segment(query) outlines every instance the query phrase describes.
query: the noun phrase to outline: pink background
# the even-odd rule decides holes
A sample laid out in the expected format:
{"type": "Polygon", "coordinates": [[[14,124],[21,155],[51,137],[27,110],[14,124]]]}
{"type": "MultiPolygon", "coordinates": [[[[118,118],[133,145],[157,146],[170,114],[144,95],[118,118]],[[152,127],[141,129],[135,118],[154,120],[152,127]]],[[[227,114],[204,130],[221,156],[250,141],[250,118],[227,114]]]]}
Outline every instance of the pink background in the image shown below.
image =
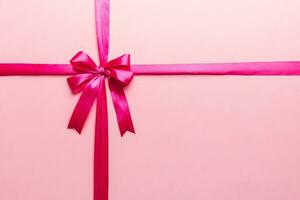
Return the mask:
{"type": "MultiPolygon", "coordinates": [[[[119,135],[114,112],[109,97],[110,161],[110,200],[180,200],[184,199],[195,200],[267,200],[300,200],[300,147],[300,77],[276,77],[184,76],[170,77],[136,77],[126,91],[138,135],[127,134],[123,139],[119,135]]],[[[111,0],[111,58],[130,51],[134,63],[165,63],[300,60],[300,17],[298,0],[184,0],[111,0]]],[[[66,128],[69,118],[78,97],[71,95],[64,77],[0,77],[0,200],[92,200],[92,171],[94,112],[90,117],[81,136],[66,128]]],[[[96,58],[96,48],[93,0],[32,0],[22,1],[0,0],[0,62],[66,63],[77,51],[82,50],[96,58]]]]}

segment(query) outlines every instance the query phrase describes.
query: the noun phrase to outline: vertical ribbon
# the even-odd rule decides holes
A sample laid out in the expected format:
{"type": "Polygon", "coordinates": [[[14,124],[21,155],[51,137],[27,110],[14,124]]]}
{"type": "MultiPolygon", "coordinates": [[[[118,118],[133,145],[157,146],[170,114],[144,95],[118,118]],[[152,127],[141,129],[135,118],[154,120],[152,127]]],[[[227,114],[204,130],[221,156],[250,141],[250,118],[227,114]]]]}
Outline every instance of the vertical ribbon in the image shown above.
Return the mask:
{"type": "Polygon", "coordinates": [[[105,81],[104,76],[100,78],[99,90],[98,94],[97,103],[97,108],[96,112],[97,112],[96,118],[94,146],[94,200],[108,200],[109,184],[109,167],[108,163],[109,163],[108,128],[108,124],[107,103],[106,94],[105,81]]]}
{"type": "MultiPolygon", "coordinates": [[[[108,122],[107,105],[105,79],[102,77],[100,80],[99,91],[97,101],[97,112],[95,129],[94,156],[94,200],[108,200],[109,184],[109,162],[108,129],[108,122]]],[[[110,0],[95,0],[96,31],[98,48],[98,53],[100,62],[100,66],[104,66],[107,64],[109,47],[109,34],[110,0]]]]}
{"type": "Polygon", "coordinates": [[[109,38],[110,18],[110,0],[95,0],[95,13],[96,21],[95,19],[96,25],[96,35],[97,39],[98,51],[100,63],[102,66],[106,65],[108,59],[109,45],[109,38]]]}

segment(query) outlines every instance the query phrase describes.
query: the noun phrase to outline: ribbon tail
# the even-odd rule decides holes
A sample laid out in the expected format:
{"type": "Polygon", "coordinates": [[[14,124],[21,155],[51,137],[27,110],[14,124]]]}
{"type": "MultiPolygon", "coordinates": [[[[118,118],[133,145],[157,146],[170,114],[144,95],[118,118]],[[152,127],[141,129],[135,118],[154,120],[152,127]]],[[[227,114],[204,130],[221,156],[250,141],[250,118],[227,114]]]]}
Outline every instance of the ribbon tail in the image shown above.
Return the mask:
{"type": "Polygon", "coordinates": [[[84,124],[92,107],[94,101],[97,96],[98,89],[99,85],[99,80],[100,79],[96,78],[95,79],[91,81],[87,84],[82,93],[70,119],[68,127],[69,129],[73,128],[79,133],[81,133],[84,124]]]}
{"type": "Polygon", "coordinates": [[[108,123],[107,104],[105,84],[105,80],[104,77],[101,77],[99,86],[97,102],[96,119],[95,133],[94,154],[94,200],[108,200],[108,188],[109,183],[108,174],[108,161],[109,163],[108,154],[108,149],[109,151],[108,142],[108,123]]]}
{"type": "Polygon", "coordinates": [[[122,137],[127,131],[134,133],[136,133],[135,132],[130,112],[128,103],[122,85],[116,81],[110,78],[109,83],[109,88],[110,90],[113,103],[117,117],[119,128],[122,137]]]}

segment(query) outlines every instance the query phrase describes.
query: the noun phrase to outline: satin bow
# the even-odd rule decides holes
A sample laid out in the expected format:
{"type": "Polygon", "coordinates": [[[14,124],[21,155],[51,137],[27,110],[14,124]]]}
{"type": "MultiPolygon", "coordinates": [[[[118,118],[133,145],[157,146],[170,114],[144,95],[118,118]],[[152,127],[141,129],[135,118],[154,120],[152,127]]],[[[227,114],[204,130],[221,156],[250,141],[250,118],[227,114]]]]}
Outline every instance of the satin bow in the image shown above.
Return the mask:
{"type": "MultiPolygon", "coordinates": [[[[133,78],[134,74],[130,69],[130,54],[125,54],[108,62],[103,66],[97,66],[93,60],[84,52],[78,52],[71,60],[70,62],[74,69],[80,73],[68,78],[67,81],[73,93],[82,93],[76,106],[69,122],[68,128],[74,128],[79,133],[81,133],[84,124],[95,100],[99,96],[105,95],[105,79],[108,79],[108,83],[113,103],[117,117],[120,132],[122,137],[126,131],[134,133],[135,132],[131,117],[127,100],[124,91],[124,87],[128,85],[133,78]]],[[[107,107],[106,101],[101,102],[102,106],[107,107]]],[[[101,119],[104,120],[108,119],[101,119]]]]}

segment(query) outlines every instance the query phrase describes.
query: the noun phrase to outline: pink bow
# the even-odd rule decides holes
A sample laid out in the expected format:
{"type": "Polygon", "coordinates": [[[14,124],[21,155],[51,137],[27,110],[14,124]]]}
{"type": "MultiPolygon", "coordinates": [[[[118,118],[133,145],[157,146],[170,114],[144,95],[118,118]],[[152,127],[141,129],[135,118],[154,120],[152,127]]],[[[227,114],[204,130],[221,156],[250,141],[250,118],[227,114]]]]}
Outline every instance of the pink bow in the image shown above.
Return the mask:
{"type": "MultiPolygon", "coordinates": [[[[74,69],[80,73],[67,79],[69,85],[73,93],[77,93],[82,92],[81,96],[77,104],[69,122],[68,128],[74,128],[79,133],[81,133],[84,124],[94,102],[98,95],[103,96],[105,92],[105,79],[108,79],[109,88],[111,93],[113,103],[116,113],[121,136],[123,136],[126,131],[135,132],[131,117],[127,100],[123,88],[129,84],[133,78],[134,74],[130,69],[130,54],[125,54],[109,62],[103,66],[97,66],[93,60],[84,52],[78,52],[71,60],[70,62],[74,69]]],[[[101,102],[102,106],[106,107],[106,100],[105,102],[101,102]]],[[[101,119],[104,120],[108,119],[101,119]]]]}

